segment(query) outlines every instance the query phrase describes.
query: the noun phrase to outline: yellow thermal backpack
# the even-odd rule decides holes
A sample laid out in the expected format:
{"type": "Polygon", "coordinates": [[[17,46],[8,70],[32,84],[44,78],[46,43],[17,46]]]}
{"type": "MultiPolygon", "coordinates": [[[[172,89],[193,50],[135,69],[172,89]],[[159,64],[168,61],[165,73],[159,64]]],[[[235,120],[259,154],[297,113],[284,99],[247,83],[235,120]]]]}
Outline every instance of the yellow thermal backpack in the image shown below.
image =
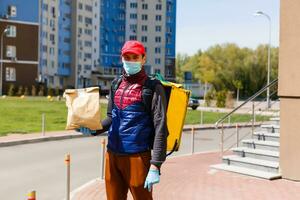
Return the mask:
{"type": "Polygon", "coordinates": [[[170,151],[168,155],[169,155],[175,151],[178,151],[179,149],[185,118],[189,100],[190,92],[189,90],[185,90],[181,84],[178,84],[163,80],[162,76],[159,74],[155,74],[154,77],[161,82],[161,83],[164,87],[167,98],[168,103],[167,108],[167,126],[169,134],[167,138],[167,151],[170,151]]]}

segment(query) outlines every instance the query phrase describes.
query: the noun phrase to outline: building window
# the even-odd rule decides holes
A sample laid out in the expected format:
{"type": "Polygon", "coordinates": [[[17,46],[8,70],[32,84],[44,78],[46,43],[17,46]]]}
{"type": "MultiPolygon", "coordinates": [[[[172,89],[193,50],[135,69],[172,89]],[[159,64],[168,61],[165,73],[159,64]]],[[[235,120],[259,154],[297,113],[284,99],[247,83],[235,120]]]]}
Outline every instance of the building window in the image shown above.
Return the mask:
{"type": "Polygon", "coordinates": [[[142,25],[142,31],[147,31],[147,25],[142,25]]]}
{"type": "Polygon", "coordinates": [[[169,33],[172,33],[172,31],[171,27],[166,27],[167,31],[165,32],[169,33]]]}
{"type": "Polygon", "coordinates": [[[55,35],[54,34],[50,34],[50,41],[54,42],[55,40],[55,35]]]}
{"type": "Polygon", "coordinates": [[[133,13],[130,14],[130,19],[137,19],[137,14],[133,13]]]}
{"type": "Polygon", "coordinates": [[[156,10],[162,10],[162,4],[156,4],[156,10]]]}
{"type": "Polygon", "coordinates": [[[47,46],[45,45],[42,46],[42,51],[45,52],[47,52],[47,46]]]}
{"type": "Polygon", "coordinates": [[[89,53],[85,53],[84,55],[86,59],[87,57],[89,60],[92,56],[93,55],[89,53]]]}
{"type": "Polygon", "coordinates": [[[85,41],[85,46],[87,47],[91,47],[92,46],[92,42],[90,41],[85,41]]]}
{"type": "Polygon", "coordinates": [[[130,8],[137,8],[138,4],[136,3],[130,3],[130,8]]]}
{"type": "Polygon", "coordinates": [[[50,47],[49,50],[50,55],[54,55],[55,51],[53,47],[50,47]]]}
{"type": "Polygon", "coordinates": [[[7,37],[16,37],[16,26],[10,25],[7,26],[8,32],[6,34],[7,37]]]}
{"type": "Polygon", "coordinates": [[[78,7],[80,10],[83,9],[83,4],[81,3],[79,3],[78,7]]]}
{"type": "Polygon", "coordinates": [[[63,86],[64,84],[64,79],[61,77],[59,78],[60,86],[63,86]]]}
{"type": "Polygon", "coordinates": [[[49,76],[49,82],[52,86],[54,84],[54,80],[53,76],[49,76]]]}
{"type": "Polygon", "coordinates": [[[6,70],[6,81],[16,81],[16,69],[12,67],[7,67],[6,70]]]}
{"type": "Polygon", "coordinates": [[[142,8],[143,10],[147,10],[148,8],[148,4],[142,4],[142,8]]]}
{"type": "Polygon", "coordinates": [[[124,13],[120,13],[119,16],[120,21],[121,20],[125,20],[125,14],[124,13]]]}
{"type": "Polygon", "coordinates": [[[85,34],[90,35],[92,35],[92,30],[88,29],[85,29],[85,34]]]}
{"type": "Polygon", "coordinates": [[[167,16],[167,21],[168,23],[172,23],[172,19],[171,16],[167,16]]]}
{"type": "Polygon", "coordinates": [[[92,18],[86,17],[85,18],[85,23],[88,24],[92,24],[92,18]]]}
{"type": "Polygon", "coordinates": [[[48,4],[43,4],[42,7],[44,11],[48,11],[48,4]]]}
{"type": "Polygon", "coordinates": [[[155,58],[155,64],[161,64],[161,59],[159,58],[155,58]]]}
{"type": "Polygon", "coordinates": [[[142,14],[142,20],[147,21],[148,19],[148,15],[144,14],[142,14]]]}
{"type": "Polygon", "coordinates": [[[167,4],[167,12],[171,12],[172,10],[172,5],[171,4],[167,4]]]}
{"type": "Polygon", "coordinates": [[[83,21],[83,18],[80,14],[78,17],[78,21],[81,22],[83,21]]]}
{"type": "Polygon", "coordinates": [[[155,28],[156,32],[161,32],[161,26],[156,26],[155,28]]]}
{"type": "Polygon", "coordinates": [[[156,43],[160,43],[161,41],[161,37],[157,36],[156,38],[155,36],[155,41],[156,43]]]}
{"type": "Polygon", "coordinates": [[[161,15],[156,15],[156,21],[161,21],[162,17],[161,15]]]}
{"type": "Polygon", "coordinates": [[[85,10],[88,11],[92,12],[92,6],[88,5],[85,5],[85,10]]]}
{"type": "Polygon", "coordinates": [[[155,53],[157,53],[157,54],[161,53],[161,48],[160,47],[156,47],[155,49],[155,53]]]}
{"type": "Polygon", "coordinates": [[[132,40],[137,40],[137,36],[135,35],[130,35],[129,39],[132,40]]]}
{"type": "Polygon", "coordinates": [[[130,24],[130,30],[133,30],[131,31],[136,32],[137,26],[136,24],[130,24]]]}
{"type": "Polygon", "coordinates": [[[141,39],[142,42],[147,42],[147,36],[142,36],[141,39]]]}
{"type": "Polygon", "coordinates": [[[16,46],[12,46],[8,45],[7,47],[6,45],[6,57],[11,58],[15,58],[16,56],[16,46]]]}

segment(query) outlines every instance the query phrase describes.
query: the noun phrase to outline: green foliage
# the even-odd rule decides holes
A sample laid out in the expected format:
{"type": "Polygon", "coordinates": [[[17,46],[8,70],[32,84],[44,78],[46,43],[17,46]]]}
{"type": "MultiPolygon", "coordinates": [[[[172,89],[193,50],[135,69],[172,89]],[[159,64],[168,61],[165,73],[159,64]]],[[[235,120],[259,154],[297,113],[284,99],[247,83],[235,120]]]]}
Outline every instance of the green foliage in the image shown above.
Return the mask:
{"type": "Polygon", "coordinates": [[[36,92],[36,86],[34,85],[32,85],[31,90],[31,94],[32,96],[36,96],[37,95],[36,92]]]}
{"type": "Polygon", "coordinates": [[[19,96],[23,95],[23,86],[20,86],[18,87],[17,96],[19,96]]]}
{"type": "Polygon", "coordinates": [[[58,96],[60,95],[60,91],[59,87],[56,87],[55,90],[55,95],[58,96]]]}
{"type": "Polygon", "coordinates": [[[38,96],[44,96],[44,86],[40,86],[38,94],[38,96]]]}
{"type": "Polygon", "coordinates": [[[27,96],[29,96],[29,91],[28,87],[25,87],[24,91],[24,95],[27,96]]]}
{"type": "Polygon", "coordinates": [[[226,104],[226,99],[227,91],[225,90],[220,91],[216,92],[216,102],[217,100],[216,105],[217,107],[224,108],[226,104]]]}
{"type": "Polygon", "coordinates": [[[14,96],[15,94],[15,88],[14,84],[10,84],[9,87],[8,95],[10,96],[14,96]]]}
{"type": "MultiPolygon", "coordinates": [[[[181,54],[181,61],[184,60],[184,62],[181,62],[180,69],[182,71],[192,71],[193,77],[196,81],[199,80],[204,83],[208,83],[212,85],[216,91],[228,90],[237,92],[239,89],[240,96],[246,98],[252,95],[267,84],[267,75],[268,45],[260,45],[255,49],[241,48],[235,44],[229,43],[227,44],[215,45],[202,52],[200,51],[194,55],[183,59],[181,54]]],[[[278,47],[271,49],[271,80],[272,80],[278,77],[278,47]]],[[[178,77],[181,74],[177,74],[178,77]]],[[[182,80],[183,74],[181,78],[182,80]]]]}
{"type": "Polygon", "coordinates": [[[205,98],[204,96],[206,106],[211,106],[211,103],[214,98],[215,100],[215,90],[210,90],[206,93],[205,98]]]}
{"type": "Polygon", "coordinates": [[[47,91],[47,95],[52,96],[54,96],[54,89],[52,88],[48,88],[47,91]]]}

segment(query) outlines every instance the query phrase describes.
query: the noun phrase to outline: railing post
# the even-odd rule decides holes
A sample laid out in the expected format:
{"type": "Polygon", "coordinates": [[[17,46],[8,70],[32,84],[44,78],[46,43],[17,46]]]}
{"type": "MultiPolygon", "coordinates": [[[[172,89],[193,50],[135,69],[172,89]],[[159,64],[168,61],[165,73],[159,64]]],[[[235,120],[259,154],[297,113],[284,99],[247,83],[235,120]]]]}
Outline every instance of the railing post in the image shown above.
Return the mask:
{"type": "Polygon", "coordinates": [[[42,136],[45,136],[45,113],[43,113],[42,116],[42,136]]]}
{"type": "Polygon", "coordinates": [[[237,123],[236,125],[236,137],[237,135],[236,140],[237,138],[236,145],[238,148],[239,144],[239,128],[237,123]]]}
{"type": "Polygon", "coordinates": [[[221,157],[223,157],[224,145],[224,128],[223,123],[222,121],[221,130],[221,140],[220,144],[221,148],[221,157]]]}
{"type": "Polygon", "coordinates": [[[194,126],[192,126],[191,133],[191,154],[195,153],[194,152],[194,126]]]}
{"type": "Polygon", "coordinates": [[[65,162],[67,166],[67,176],[66,191],[66,200],[70,200],[70,154],[67,154],[65,157],[65,162]]]}
{"type": "Polygon", "coordinates": [[[255,104],[253,100],[252,103],[252,129],[251,134],[252,132],[251,138],[253,139],[254,132],[254,128],[255,116],[255,104]]]}
{"type": "Polygon", "coordinates": [[[102,147],[102,151],[101,166],[101,179],[104,180],[104,171],[105,165],[104,167],[105,163],[105,143],[106,143],[105,139],[102,139],[101,142],[102,147]]]}
{"type": "Polygon", "coordinates": [[[201,126],[203,123],[203,110],[201,110],[201,115],[200,122],[201,126]]]}

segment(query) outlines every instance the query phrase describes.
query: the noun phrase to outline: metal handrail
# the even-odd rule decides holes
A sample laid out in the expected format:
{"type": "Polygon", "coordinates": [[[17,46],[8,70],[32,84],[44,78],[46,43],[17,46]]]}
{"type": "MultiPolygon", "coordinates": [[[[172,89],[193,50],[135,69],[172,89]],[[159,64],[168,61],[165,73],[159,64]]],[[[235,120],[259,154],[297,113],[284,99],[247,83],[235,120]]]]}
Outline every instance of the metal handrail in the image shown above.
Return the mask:
{"type": "Polygon", "coordinates": [[[251,101],[264,92],[265,92],[266,89],[272,86],[276,83],[278,82],[278,78],[276,79],[275,79],[267,85],[265,86],[253,95],[240,105],[224,116],[215,123],[215,127],[218,128],[218,125],[222,122],[227,118],[230,116],[239,109],[246,104],[251,101]]]}

